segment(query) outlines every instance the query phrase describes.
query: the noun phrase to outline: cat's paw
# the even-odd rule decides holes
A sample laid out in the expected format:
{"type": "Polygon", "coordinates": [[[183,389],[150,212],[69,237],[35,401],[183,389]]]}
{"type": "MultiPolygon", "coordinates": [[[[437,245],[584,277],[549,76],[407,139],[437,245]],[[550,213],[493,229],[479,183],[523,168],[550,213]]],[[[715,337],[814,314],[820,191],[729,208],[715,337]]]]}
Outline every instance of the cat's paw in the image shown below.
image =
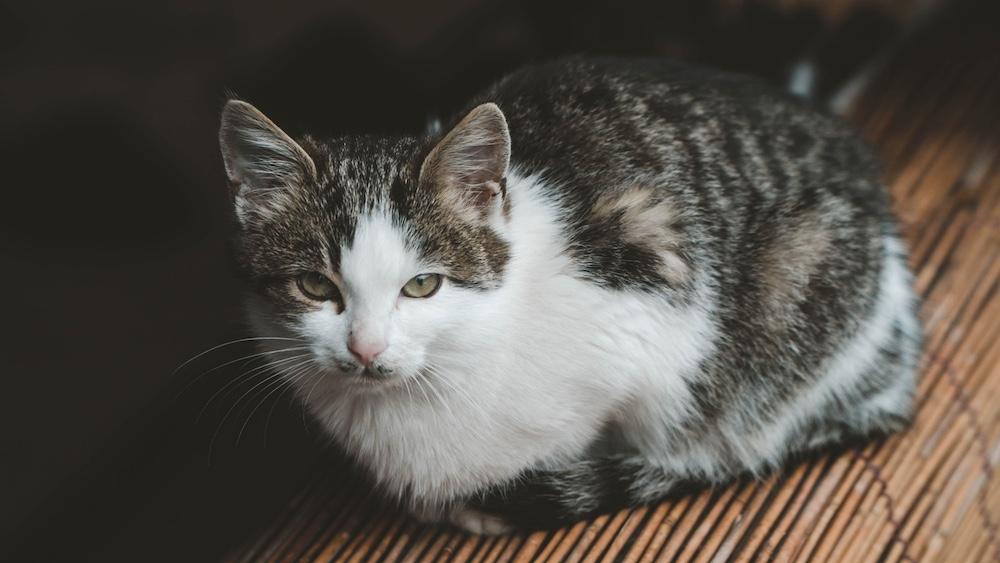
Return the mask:
{"type": "Polygon", "coordinates": [[[463,530],[480,535],[489,535],[493,536],[511,533],[515,528],[500,516],[490,514],[474,509],[466,507],[453,509],[449,516],[449,521],[455,526],[463,530]]]}

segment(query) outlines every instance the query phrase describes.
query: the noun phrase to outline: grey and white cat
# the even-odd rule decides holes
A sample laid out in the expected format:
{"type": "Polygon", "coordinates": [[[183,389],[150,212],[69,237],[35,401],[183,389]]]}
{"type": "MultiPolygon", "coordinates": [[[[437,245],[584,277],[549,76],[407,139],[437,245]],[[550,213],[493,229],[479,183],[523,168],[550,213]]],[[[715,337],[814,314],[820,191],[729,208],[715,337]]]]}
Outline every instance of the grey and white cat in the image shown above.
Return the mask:
{"type": "Polygon", "coordinates": [[[910,275],[873,155],[847,125],[752,79],[655,60],[569,59],[517,70],[481,94],[439,132],[421,136],[292,138],[247,102],[229,101],[223,111],[220,138],[226,169],[235,193],[238,262],[251,285],[250,316],[260,336],[292,340],[266,340],[275,369],[284,372],[321,425],[370,472],[383,491],[424,519],[449,521],[471,531],[491,533],[577,518],[616,506],[652,501],[689,482],[717,483],[774,469],[793,456],[830,444],[899,430],[910,418],[920,340],[910,275]]]}

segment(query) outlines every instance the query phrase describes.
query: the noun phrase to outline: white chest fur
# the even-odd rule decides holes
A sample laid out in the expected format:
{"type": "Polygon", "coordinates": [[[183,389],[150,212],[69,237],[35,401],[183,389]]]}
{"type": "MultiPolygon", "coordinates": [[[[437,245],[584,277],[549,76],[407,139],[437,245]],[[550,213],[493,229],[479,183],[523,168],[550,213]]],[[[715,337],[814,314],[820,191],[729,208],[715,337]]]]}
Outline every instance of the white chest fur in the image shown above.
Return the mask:
{"type": "Polygon", "coordinates": [[[446,334],[428,351],[429,370],[408,385],[371,393],[343,393],[334,387],[310,391],[309,406],[327,429],[370,470],[390,492],[431,502],[444,501],[511,478],[530,467],[556,467],[579,456],[598,436],[603,427],[637,402],[654,397],[661,413],[682,413],[690,395],[683,375],[690,372],[711,346],[712,334],[706,312],[694,307],[677,311],[659,294],[606,290],[575,277],[565,256],[555,208],[540,196],[530,179],[510,182],[514,205],[508,230],[513,255],[502,288],[481,294],[467,312],[469,329],[446,334]]]}

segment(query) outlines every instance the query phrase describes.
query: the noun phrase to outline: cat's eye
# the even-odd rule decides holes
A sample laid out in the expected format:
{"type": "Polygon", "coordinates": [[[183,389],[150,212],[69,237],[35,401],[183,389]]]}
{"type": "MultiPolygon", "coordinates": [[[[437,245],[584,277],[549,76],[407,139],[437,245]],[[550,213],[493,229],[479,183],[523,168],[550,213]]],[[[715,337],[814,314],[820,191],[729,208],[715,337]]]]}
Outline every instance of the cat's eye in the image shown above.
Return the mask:
{"type": "Polygon", "coordinates": [[[335,300],[339,301],[340,295],[338,288],[327,276],[317,272],[306,272],[299,275],[297,279],[298,286],[304,295],[311,299],[318,301],[324,301],[335,300]]]}
{"type": "Polygon", "coordinates": [[[404,296],[414,298],[426,298],[430,297],[436,293],[442,284],[442,276],[439,274],[420,274],[410,279],[403,287],[401,291],[404,296]]]}

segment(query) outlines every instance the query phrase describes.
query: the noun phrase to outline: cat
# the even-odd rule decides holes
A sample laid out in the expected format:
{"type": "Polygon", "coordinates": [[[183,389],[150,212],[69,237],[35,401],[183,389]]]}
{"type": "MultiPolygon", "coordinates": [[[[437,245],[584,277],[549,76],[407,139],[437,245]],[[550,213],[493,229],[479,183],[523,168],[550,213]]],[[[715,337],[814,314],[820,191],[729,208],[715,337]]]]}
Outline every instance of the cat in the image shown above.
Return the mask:
{"type": "Polygon", "coordinates": [[[369,472],[380,489],[424,521],[446,521],[472,532],[492,534],[572,521],[612,508],[655,501],[686,483],[720,484],[745,475],[761,476],[806,451],[903,430],[911,416],[921,338],[911,275],[873,152],[846,123],[751,78],[664,60],[570,58],[523,68],[497,81],[436,131],[423,135],[292,138],[246,101],[230,100],[223,109],[219,138],[237,218],[233,252],[249,285],[248,314],[272,361],[325,431],[369,472]]]}

